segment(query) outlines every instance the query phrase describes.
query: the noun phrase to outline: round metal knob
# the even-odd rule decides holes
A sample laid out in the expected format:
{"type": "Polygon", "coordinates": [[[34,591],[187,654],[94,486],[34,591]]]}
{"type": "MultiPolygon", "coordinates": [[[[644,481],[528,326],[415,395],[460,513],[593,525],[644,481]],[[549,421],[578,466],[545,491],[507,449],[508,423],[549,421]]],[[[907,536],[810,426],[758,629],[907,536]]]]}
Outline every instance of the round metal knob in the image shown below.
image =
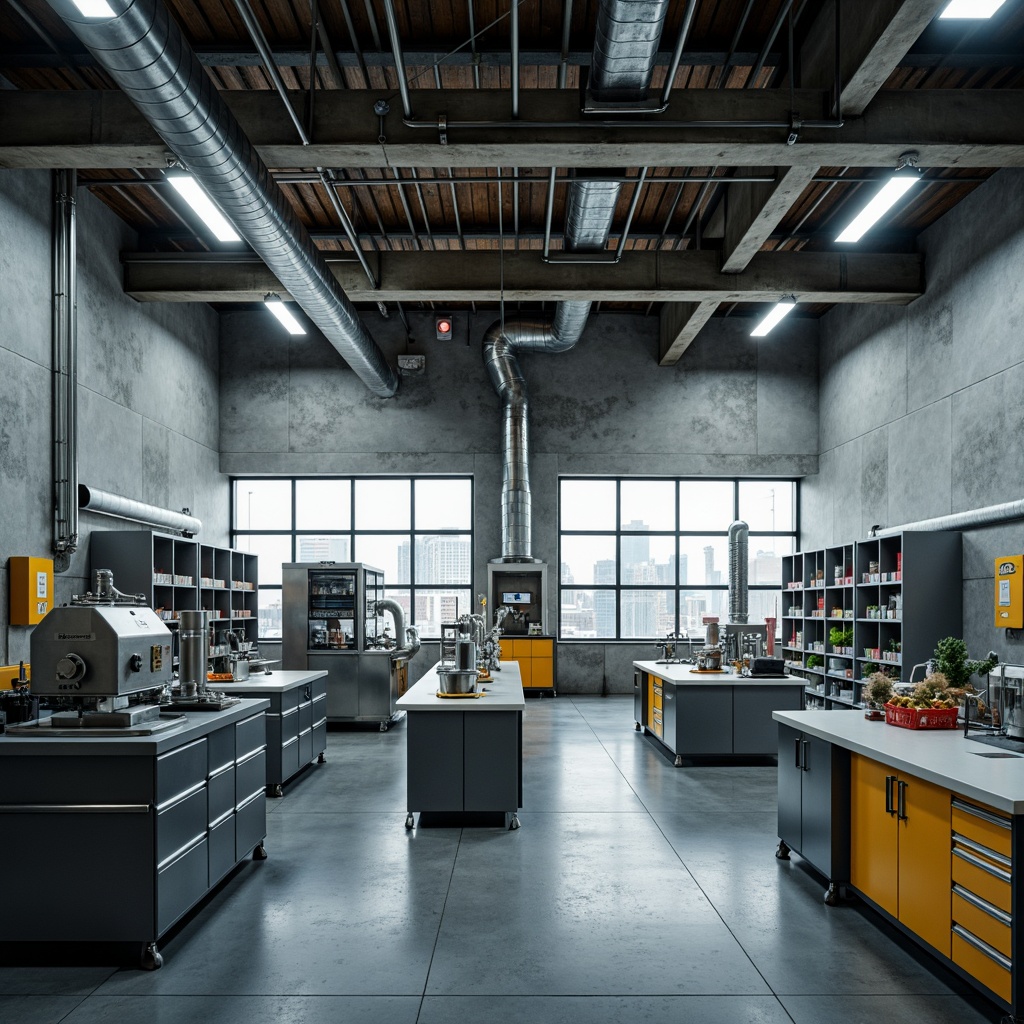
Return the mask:
{"type": "Polygon", "coordinates": [[[129,658],[129,666],[132,672],[138,672],[142,670],[143,660],[141,654],[135,653],[129,658]]]}
{"type": "Polygon", "coordinates": [[[56,667],[56,675],[58,679],[72,681],[83,678],[86,670],[86,666],[83,660],[77,654],[71,653],[60,660],[56,667]]]}

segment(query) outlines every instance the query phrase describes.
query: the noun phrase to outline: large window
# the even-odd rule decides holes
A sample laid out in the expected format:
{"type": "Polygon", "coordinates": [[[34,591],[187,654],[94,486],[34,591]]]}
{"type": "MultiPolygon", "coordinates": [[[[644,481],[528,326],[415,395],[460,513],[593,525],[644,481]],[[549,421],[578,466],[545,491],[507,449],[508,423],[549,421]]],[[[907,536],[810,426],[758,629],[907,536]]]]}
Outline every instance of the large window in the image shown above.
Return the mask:
{"type": "Polygon", "coordinates": [[[653,640],[674,632],[694,636],[704,635],[703,617],[717,615],[722,623],[728,621],[728,529],[733,520],[742,519],[749,527],[748,555],[749,623],[761,622],[777,612],[782,556],[795,552],[798,527],[796,482],[792,480],[585,478],[564,478],[559,481],[559,639],[653,640]]]}
{"type": "Polygon", "coordinates": [[[473,485],[471,477],[322,477],[314,478],[245,478],[232,481],[232,543],[235,548],[259,555],[259,638],[280,638],[282,626],[282,564],[288,562],[362,562],[384,571],[386,595],[403,606],[408,624],[417,625],[424,638],[439,638],[441,624],[472,610],[473,533],[472,529],[473,485]]]}

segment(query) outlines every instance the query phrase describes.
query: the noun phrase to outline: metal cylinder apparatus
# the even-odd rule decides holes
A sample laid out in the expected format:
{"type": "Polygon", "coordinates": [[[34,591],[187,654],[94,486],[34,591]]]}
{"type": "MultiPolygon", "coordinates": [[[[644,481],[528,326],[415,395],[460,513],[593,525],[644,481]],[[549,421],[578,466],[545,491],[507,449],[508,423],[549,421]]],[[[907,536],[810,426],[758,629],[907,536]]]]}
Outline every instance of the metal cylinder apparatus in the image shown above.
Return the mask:
{"type": "Polygon", "coordinates": [[[179,679],[182,698],[193,698],[205,691],[207,682],[209,643],[207,628],[207,612],[200,610],[188,610],[179,612],[179,679]]]}
{"type": "Polygon", "coordinates": [[[476,669],[477,661],[477,646],[474,640],[459,639],[456,644],[456,669],[460,671],[468,671],[476,669]]]}

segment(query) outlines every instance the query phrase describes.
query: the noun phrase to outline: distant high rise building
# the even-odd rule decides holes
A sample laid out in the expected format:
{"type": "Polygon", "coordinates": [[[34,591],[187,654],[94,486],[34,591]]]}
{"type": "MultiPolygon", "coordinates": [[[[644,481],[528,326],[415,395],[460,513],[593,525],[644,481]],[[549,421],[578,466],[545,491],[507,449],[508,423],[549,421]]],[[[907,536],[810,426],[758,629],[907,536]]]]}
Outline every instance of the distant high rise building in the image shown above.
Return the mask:
{"type": "Polygon", "coordinates": [[[297,561],[302,562],[316,562],[325,561],[350,562],[349,538],[347,535],[341,536],[305,536],[299,535],[297,539],[297,561]]]}
{"type": "MultiPolygon", "coordinates": [[[[614,591],[594,591],[594,622],[597,637],[616,637],[616,604],[614,591]]],[[[594,568],[594,583],[599,584],[616,584],[616,562],[613,558],[596,562],[594,568]]]]}
{"type": "MultiPolygon", "coordinates": [[[[560,582],[564,588],[571,585],[575,582],[571,569],[568,563],[562,562],[560,565],[560,582]]],[[[575,606],[577,601],[577,596],[575,590],[567,589],[562,590],[561,602],[563,606],[575,606]]]]}

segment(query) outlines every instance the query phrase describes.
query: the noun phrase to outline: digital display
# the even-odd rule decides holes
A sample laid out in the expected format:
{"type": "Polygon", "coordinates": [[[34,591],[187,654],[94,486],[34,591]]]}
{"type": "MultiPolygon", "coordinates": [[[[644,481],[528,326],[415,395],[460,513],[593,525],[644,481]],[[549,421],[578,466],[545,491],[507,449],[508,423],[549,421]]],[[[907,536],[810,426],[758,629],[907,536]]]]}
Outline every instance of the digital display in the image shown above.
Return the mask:
{"type": "Polygon", "coordinates": [[[502,592],[502,603],[509,605],[529,605],[533,603],[532,594],[528,592],[502,592]]]}

